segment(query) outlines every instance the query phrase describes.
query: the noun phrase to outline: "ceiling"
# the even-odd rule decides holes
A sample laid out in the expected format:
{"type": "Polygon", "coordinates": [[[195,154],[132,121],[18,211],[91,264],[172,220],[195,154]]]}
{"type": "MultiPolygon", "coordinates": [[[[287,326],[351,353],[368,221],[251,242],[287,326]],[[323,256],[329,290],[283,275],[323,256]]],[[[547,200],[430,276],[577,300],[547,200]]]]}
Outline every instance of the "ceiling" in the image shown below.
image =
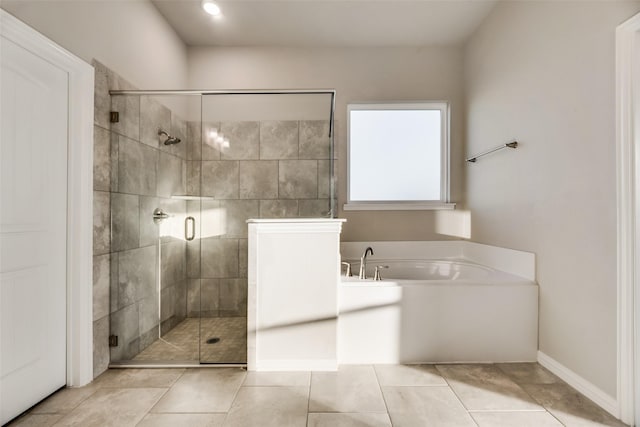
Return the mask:
{"type": "Polygon", "coordinates": [[[217,2],[221,8],[224,16],[213,18],[202,11],[200,0],[151,0],[156,7],[186,44],[190,46],[276,46],[299,47],[363,47],[453,45],[463,43],[475,30],[496,4],[497,0],[282,0],[221,0],[217,2]]]}

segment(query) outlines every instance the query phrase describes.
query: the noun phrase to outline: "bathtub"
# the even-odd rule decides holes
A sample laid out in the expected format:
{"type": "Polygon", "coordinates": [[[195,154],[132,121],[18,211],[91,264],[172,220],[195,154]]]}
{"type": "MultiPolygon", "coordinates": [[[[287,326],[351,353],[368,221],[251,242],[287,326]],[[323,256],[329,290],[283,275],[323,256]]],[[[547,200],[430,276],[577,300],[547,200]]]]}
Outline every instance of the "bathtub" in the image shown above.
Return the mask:
{"type": "Polygon", "coordinates": [[[538,344],[538,287],[533,280],[464,259],[399,259],[370,257],[367,264],[367,275],[371,278],[376,265],[389,266],[381,271],[382,281],[358,280],[359,260],[351,260],[355,277],[342,277],[339,290],[338,361],[344,364],[378,363],[524,362],[536,361],[538,344]]]}

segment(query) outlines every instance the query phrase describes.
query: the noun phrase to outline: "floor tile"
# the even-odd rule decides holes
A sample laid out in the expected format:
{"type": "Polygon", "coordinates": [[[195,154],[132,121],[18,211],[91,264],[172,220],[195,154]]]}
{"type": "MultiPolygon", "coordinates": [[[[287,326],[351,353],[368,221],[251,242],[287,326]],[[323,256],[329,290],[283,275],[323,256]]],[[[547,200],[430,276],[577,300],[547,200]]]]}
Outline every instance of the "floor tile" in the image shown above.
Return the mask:
{"type": "Polygon", "coordinates": [[[101,387],[138,388],[168,388],[172,386],[185,371],[184,369],[110,369],[95,380],[95,383],[101,387]]]}
{"type": "Polygon", "coordinates": [[[220,368],[218,369],[195,369],[186,371],[157,404],[151,411],[155,413],[203,413],[228,412],[232,402],[247,373],[239,368],[220,368]]]}
{"type": "Polygon", "coordinates": [[[524,384],[523,388],[535,399],[563,424],[568,427],[597,426],[606,426],[621,427],[625,425],[584,396],[563,382],[555,384],[524,384]]]}
{"type": "Polygon", "coordinates": [[[497,367],[509,376],[514,381],[519,384],[525,383],[542,384],[555,383],[561,381],[559,378],[537,363],[505,363],[494,365],[497,367]]]}
{"type": "Polygon", "coordinates": [[[90,397],[58,422],[55,426],[111,427],[120,427],[135,426],[166,391],[166,389],[156,388],[118,389],[106,388],[97,391],[90,397]]]}
{"type": "Polygon", "coordinates": [[[233,427],[251,427],[255,426],[266,427],[280,427],[284,426],[291,427],[305,427],[307,419],[308,397],[309,387],[242,387],[239,391],[227,416],[224,426],[233,427]]]}
{"type": "Polygon", "coordinates": [[[247,375],[243,384],[243,386],[290,386],[309,387],[310,385],[311,372],[247,372],[247,375]]]}
{"type": "Polygon", "coordinates": [[[522,410],[539,410],[543,409],[525,391],[505,374],[493,365],[437,365],[438,369],[447,380],[452,389],[467,409],[471,411],[476,410],[505,410],[509,411],[522,410]]]}
{"type": "Polygon", "coordinates": [[[471,414],[479,427],[511,427],[515,426],[522,427],[563,427],[559,421],[546,411],[518,411],[516,412],[475,412],[471,414]]]}
{"type": "Polygon", "coordinates": [[[221,427],[226,417],[226,414],[147,414],[145,417],[136,427],[221,427]]]}
{"type": "Polygon", "coordinates": [[[30,413],[35,414],[43,414],[68,413],[99,389],[94,384],[90,384],[84,387],[74,388],[65,388],[58,391],[31,410],[30,413]]]}
{"type": "Polygon", "coordinates": [[[309,413],[307,427],[392,427],[388,414],[376,413],[309,413]]]}
{"type": "Polygon", "coordinates": [[[447,383],[437,370],[434,365],[374,365],[378,380],[381,386],[427,386],[436,385],[438,386],[447,385],[447,383]]]}
{"type": "Polygon", "coordinates": [[[26,414],[7,425],[7,427],[49,427],[54,425],[63,415],[61,414],[26,414]]]}
{"type": "Polygon", "coordinates": [[[389,414],[394,427],[415,426],[444,426],[448,427],[467,426],[475,426],[474,422],[456,396],[449,387],[383,387],[384,397],[389,410],[389,414]]]}
{"type": "Polygon", "coordinates": [[[386,407],[372,366],[359,366],[347,365],[340,366],[338,372],[313,372],[311,378],[311,386],[309,406],[309,412],[386,412],[386,407]]]}

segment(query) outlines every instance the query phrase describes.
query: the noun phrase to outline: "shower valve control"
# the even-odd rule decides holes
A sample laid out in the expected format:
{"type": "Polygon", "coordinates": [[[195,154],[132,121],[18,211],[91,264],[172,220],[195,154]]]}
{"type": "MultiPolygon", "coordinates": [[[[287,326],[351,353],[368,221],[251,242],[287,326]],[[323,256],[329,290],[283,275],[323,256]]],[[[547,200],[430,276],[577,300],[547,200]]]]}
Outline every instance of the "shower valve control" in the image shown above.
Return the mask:
{"type": "Polygon", "coordinates": [[[162,222],[163,220],[168,218],[169,216],[168,214],[164,212],[161,208],[156,208],[153,212],[153,219],[154,223],[158,224],[162,222]]]}

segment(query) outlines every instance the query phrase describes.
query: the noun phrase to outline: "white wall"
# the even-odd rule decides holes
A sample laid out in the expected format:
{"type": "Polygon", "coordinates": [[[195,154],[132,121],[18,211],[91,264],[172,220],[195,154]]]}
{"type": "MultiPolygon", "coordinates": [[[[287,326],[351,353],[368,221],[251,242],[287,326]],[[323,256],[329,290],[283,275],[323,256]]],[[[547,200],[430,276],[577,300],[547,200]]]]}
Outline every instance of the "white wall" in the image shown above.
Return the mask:
{"type": "Polygon", "coordinates": [[[174,89],[185,88],[187,81],[187,70],[186,47],[152,4],[146,0],[121,1],[109,0],[83,1],[54,1],[2,0],[0,6],[4,9],[57,43],[89,63],[95,58],[119,74],[135,86],[142,89],[174,89]]]}
{"type": "Polygon", "coordinates": [[[540,350],[614,397],[616,393],[616,238],[614,60],[614,28],[640,9],[640,2],[532,2],[503,2],[492,12],[468,43],[465,54],[468,155],[515,138],[521,143],[517,150],[504,150],[468,165],[466,184],[468,206],[472,214],[472,241],[533,252],[537,255],[537,276],[540,287],[540,350]]]}
{"type": "Polygon", "coordinates": [[[406,48],[212,48],[194,47],[189,49],[189,86],[197,89],[250,88],[332,88],[337,90],[336,104],[338,193],[339,216],[347,219],[342,236],[343,241],[374,240],[431,240],[448,238],[437,233],[438,215],[431,211],[403,212],[344,212],[340,209],[346,200],[346,104],[354,101],[447,100],[451,101],[452,121],[451,127],[452,163],[452,201],[461,201],[463,179],[462,144],[463,111],[462,106],[463,81],[462,66],[462,49],[458,47],[406,48]]]}

